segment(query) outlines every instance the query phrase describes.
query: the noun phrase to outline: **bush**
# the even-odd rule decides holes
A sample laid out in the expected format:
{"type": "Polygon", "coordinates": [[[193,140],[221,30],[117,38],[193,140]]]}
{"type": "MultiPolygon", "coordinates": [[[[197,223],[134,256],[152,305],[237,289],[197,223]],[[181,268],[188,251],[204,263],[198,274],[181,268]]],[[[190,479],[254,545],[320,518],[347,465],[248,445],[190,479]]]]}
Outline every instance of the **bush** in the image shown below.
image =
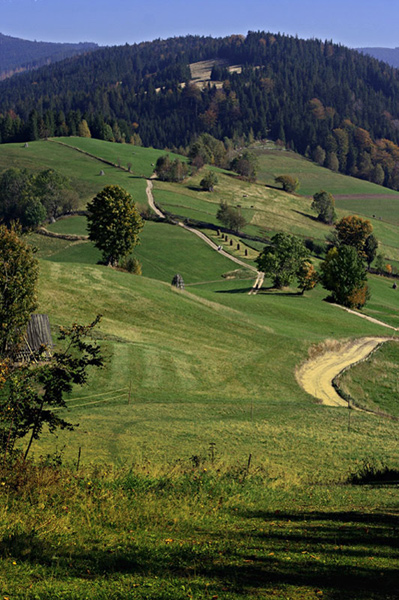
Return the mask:
{"type": "Polygon", "coordinates": [[[132,274],[138,275],[142,275],[142,268],[140,263],[137,258],[132,256],[128,256],[123,259],[120,264],[120,267],[128,272],[132,274]]]}
{"type": "Polygon", "coordinates": [[[281,184],[283,190],[289,193],[291,193],[299,189],[299,180],[289,175],[282,175],[275,178],[275,183],[280,184],[281,184]]]}

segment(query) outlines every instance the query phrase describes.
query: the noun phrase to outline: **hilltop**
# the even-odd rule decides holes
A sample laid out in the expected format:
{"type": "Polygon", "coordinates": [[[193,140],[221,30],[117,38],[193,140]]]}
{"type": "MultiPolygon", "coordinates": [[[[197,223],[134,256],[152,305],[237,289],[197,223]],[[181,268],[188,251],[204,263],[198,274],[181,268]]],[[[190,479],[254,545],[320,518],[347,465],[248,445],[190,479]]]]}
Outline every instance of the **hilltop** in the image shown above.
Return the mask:
{"type": "Polygon", "coordinates": [[[0,33],[0,80],[5,79],[17,73],[21,73],[27,71],[35,70],[44,65],[48,65],[82,53],[90,52],[97,49],[98,45],[94,43],[84,42],[76,44],[72,43],[58,43],[31,41],[18,38],[6,35],[0,33]]]}
{"type": "Polygon", "coordinates": [[[373,57],[378,60],[383,61],[387,63],[393,67],[398,68],[399,66],[399,48],[394,48],[364,47],[357,49],[358,51],[373,57]]]}
{"type": "Polygon", "coordinates": [[[261,31],[221,38],[190,36],[101,49],[0,83],[0,135],[3,142],[31,140],[53,136],[76,135],[83,119],[93,137],[113,141],[127,141],[160,148],[184,148],[200,134],[206,132],[221,140],[228,138],[236,147],[250,141],[269,138],[333,170],[399,189],[399,174],[396,168],[399,154],[399,76],[396,70],[375,59],[331,42],[307,40],[261,31]],[[202,74],[197,72],[199,66],[206,67],[202,74]]]}

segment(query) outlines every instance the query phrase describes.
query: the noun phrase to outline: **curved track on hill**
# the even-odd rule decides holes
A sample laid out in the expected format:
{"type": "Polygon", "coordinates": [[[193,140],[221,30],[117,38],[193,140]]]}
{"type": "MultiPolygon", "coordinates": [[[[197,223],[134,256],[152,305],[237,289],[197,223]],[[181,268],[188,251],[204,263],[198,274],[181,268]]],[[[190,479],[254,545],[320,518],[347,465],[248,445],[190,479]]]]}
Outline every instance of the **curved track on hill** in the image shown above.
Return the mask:
{"type": "Polygon", "coordinates": [[[338,394],[332,384],[334,378],[346,368],[359,362],[365,359],[382,343],[396,338],[382,337],[366,337],[347,342],[346,344],[341,344],[337,343],[336,347],[326,351],[313,359],[309,360],[300,367],[296,373],[296,377],[299,384],[305,391],[316,398],[324,405],[347,407],[348,403],[338,394]]]}
{"type": "MultiPolygon", "coordinates": [[[[382,343],[391,339],[387,337],[367,337],[350,341],[343,345],[338,343],[336,348],[328,350],[321,355],[304,363],[297,371],[296,376],[299,385],[308,393],[319,400],[324,405],[340,407],[348,407],[347,403],[336,391],[332,384],[334,378],[346,368],[365,359],[382,343]]],[[[249,292],[249,296],[257,293],[263,284],[264,274],[241,260],[232,256],[218,246],[202,232],[179,222],[179,226],[199,237],[213,249],[232,261],[251,270],[256,273],[257,277],[252,288],[249,292]]],[[[146,192],[149,205],[159,218],[165,219],[165,215],[155,204],[152,192],[153,184],[151,180],[147,180],[146,192]]],[[[344,309],[349,312],[367,320],[396,331],[396,328],[380,321],[349,309],[344,309]]],[[[335,305],[340,308],[345,308],[338,305],[335,305]]]]}
{"type": "MultiPolygon", "coordinates": [[[[181,222],[177,224],[184,229],[198,236],[214,250],[225,257],[239,265],[244,267],[254,272],[257,276],[254,284],[249,293],[251,295],[256,294],[261,287],[263,282],[264,276],[262,272],[256,270],[256,268],[241,260],[229,254],[214,242],[202,232],[194,228],[188,226],[181,222]]],[[[151,180],[147,180],[147,185],[146,192],[149,206],[157,215],[160,219],[165,219],[165,216],[159,208],[155,204],[152,192],[153,184],[151,180]]]]}

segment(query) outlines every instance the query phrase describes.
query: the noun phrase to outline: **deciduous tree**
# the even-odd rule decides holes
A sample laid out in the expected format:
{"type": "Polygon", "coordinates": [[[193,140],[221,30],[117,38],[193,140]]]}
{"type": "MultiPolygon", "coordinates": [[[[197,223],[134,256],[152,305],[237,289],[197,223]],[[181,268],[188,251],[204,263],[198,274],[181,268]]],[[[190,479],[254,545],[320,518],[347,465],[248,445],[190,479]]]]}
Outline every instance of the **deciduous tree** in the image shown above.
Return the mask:
{"type": "Polygon", "coordinates": [[[331,225],[335,220],[336,216],[334,208],[335,204],[335,200],[332,194],[323,190],[322,190],[314,194],[311,209],[318,212],[318,220],[324,223],[331,225]]]}
{"type": "Polygon", "coordinates": [[[256,156],[248,151],[244,151],[243,153],[235,157],[231,162],[230,167],[232,170],[248,180],[249,181],[255,181],[257,173],[257,160],[256,156]]]}
{"type": "Polygon", "coordinates": [[[302,241],[294,235],[283,233],[278,233],[272,237],[270,246],[266,246],[256,261],[259,268],[267,276],[272,278],[274,287],[280,289],[290,284],[299,274],[303,264],[309,256],[309,252],[302,241]]]}
{"type": "Polygon", "coordinates": [[[379,244],[377,239],[374,235],[373,233],[366,238],[364,246],[364,252],[366,256],[367,266],[368,264],[368,269],[370,269],[371,264],[375,258],[377,253],[378,247],[379,244]]]}
{"type": "Polygon", "coordinates": [[[367,277],[365,266],[355,247],[346,245],[341,246],[330,249],[321,265],[321,281],[324,288],[332,292],[331,299],[339,304],[352,308],[361,308],[368,298],[367,277]]]}
{"type": "Polygon", "coordinates": [[[283,190],[289,193],[291,193],[295,191],[299,188],[299,183],[298,179],[290,175],[281,175],[275,178],[275,183],[280,184],[281,184],[283,190]]]}
{"type": "Polygon", "coordinates": [[[367,237],[372,233],[373,229],[371,222],[355,215],[349,215],[351,216],[344,217],[336,224],[337,240],[340,245],[345,245],[354,247],[362,258],[365,258],[365,245],[367,237]]]}
{"type": "Polygon", "coordinates": [[[246,221],[239,210],[229,205],[223,199],[220,203],[219,209],[216,216],[219,221],[228,228],[236,232],[240,230],[246,225],[246,221]]]}
{"type": "Polygon", "coordinates": [[[298,286],[301,291],[302,296],[305,291],[311,290],[317,285],[318,281],[318,275],[315,268],[311,262],[306,259],[300,266],[297,275],[298,286]]]}
{"type": "Polygon", "coordinates": [[[26,325],[37,306],[36,286],[38,277],[38,262],[34,256],[33,249],[22,239],[20,230],[14,228],[8,229],[2,224],[0,230],[0,354],[0,358],[12,357],[15,353],[22,338],[26,325]]]}
{"type": "Polygon", "coordinates": [[[217,175],[213,172],[209,170],[200,182],[201,189],[212,192],[214,188],[218,183],[218,179],[217,175]]]}
{"type": "Polygon", "coordinates": [[[109,185],[96,195],[94,199],[87,205],[88,215],[88,227],[89,237],[103,254],[104,262],[109,265],[116,265],[119,259],[127,255],[139,241],[138,236],[144,225],[142,218],[137,210],[130,194],[120,186],[114,185],[109,185]]]}

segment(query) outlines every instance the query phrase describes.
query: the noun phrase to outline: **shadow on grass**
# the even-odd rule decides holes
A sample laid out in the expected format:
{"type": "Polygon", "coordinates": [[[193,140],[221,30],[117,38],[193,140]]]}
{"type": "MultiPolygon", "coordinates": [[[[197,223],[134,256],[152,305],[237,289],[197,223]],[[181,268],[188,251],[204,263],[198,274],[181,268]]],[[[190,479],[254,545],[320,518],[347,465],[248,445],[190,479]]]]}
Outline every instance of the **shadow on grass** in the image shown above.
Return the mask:
{"type": "Polygon", "coordinates": [[[293,213],[294,212],[311,220],[318,223],[322,223],[318,218],[312,215],[310,215],[307,213],[297,210],[293,209],[293,213]]]}
{"type": "MultiPolygon", "coordinates": [[[[296,291],[280,291],[275,288],[271,287],[263,287],[258,290],[257,294],[265,296],[274,296],[291,297],[306,298],[303,294],[296,291]]],[[[215,293],[226,294],[247,294],[254,288],[251,286],[247,287],[227,290],[215,290],[215,293]]]]}
{"type": "MultiPolygon", "coordinates": [[[[57,577],[99,579],[112,575],[140,574],[149,577],[180,579],[179,586],[194,576],[235,594],[234,598],[246,598],[266,594],[274,597],[279,593],[291,598],[314,598],[319,594],[330,600],[352,599],[357,600],[398,600],[399,569],[394,565],[397,559],[399,516],[383,513],[338,512],[334,513],[310,512],[306,513],[274,512],[244,510],[240,512],[230,511],[237,527],[215,529],[211,533],[205,526],[192,532],[194,539],[186,532],[174,533],[175,539],[163,539],[160,531],[155,541],[151,535],[107,547],[87,540],[84,548],[73,545],[73,536],[56,549],[39,540],[36,535],[3,536],[0,555],[53,568],[55,552],[57,556],[57,577]]],[[[201,598],[208,597],[205,583],[201,598]]]]}

